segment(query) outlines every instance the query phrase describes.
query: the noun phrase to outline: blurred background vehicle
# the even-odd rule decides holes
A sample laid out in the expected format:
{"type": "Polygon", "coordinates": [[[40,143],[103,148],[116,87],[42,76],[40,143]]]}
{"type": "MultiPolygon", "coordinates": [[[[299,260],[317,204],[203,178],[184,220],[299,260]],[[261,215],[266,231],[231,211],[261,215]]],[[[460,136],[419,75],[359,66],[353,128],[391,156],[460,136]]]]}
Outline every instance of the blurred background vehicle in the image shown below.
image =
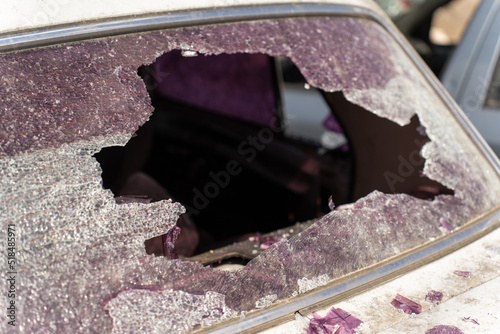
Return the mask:
{"type": "Polygon", "coordinates": [[[446,88],[497,155],[500,156],[500,37],[500,2],[489,0],[481,3],[474,15],[461,41],[441,73],[441,81],[446,88]]]}
{"type": "Polygon", "coordinates": [[[441,79],[444,86],[456,101],[496,154],[500,156],[500,137],[499,133],[500,121],[500,68],[499,64],[500,46],[500,2],[492,0],[432,0],[375,0],[390,17],[435,74],[441,79]]]}
{"type": "Polygon", "coordinates": [[[435,74],[439,76],[446,61],[460,40],[465,29],[480,0],[375,0],[381,7],[391,18],[399,29],[406,37],[435,74]]]}

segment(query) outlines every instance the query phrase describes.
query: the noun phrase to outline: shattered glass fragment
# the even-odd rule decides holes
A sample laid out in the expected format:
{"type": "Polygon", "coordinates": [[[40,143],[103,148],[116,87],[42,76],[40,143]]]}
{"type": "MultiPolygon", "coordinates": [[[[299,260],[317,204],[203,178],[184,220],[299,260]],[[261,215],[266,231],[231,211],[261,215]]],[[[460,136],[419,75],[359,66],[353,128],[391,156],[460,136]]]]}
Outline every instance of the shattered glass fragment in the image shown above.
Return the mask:
{"type": "Polygon", "coordinates": [[[445,220],[444,219],[440,219],[440,224],[446,231],[451,232],[454,230],[452,226],[445,220]]]}
{"type": "Polygon", "coordinates": [[[273,295],[266,296],[256,301],[255,307],[258,309],[261,308],[264,308],[270,305],[277,300],[277,295],[275,294],[273,295]]]}
{"type": "Polygon", "coordinates": [[[151,201],[152,199],[147,196],[138,196],[126,195],[124,196],[119,196],[115,198],[115,200],[117,204],[131,203],[141,203],[146,204],[151,203],[151,201]]]}
{"type": "Polygon", "coordinates": [[[454,326],[444,325],[438,325],[426,331],[425,334],[464,334],[460,329],[454,326]]]}
{"type": "Polygon", "coordinates": [[[453,273],[458,276],[464,277],[466,278],[470,278],[471,274],[471,272],[469,271],[455,270],[453,273]]]}
{"type": "Polygon", "coordinates": [[[426,301],[439,304],[442,300],[443,296],[443,293],[439,291],[432,290],[430,291],[429,291],[426,297],[426,301]]]}
{"type": "Polygon", "coordinates": [[[326,285],[330,280],[329,276],[325,274],[320,276],[309,279],[305,277],[301,279],[299,279],[297,283],[299,288],[299,293],[303,293],[314,289],[320,286],[326,285]]]}
{"type": "Polygon", "coordinates": [[[335,205],[333,201],[332,196],[330,196],[328,200],[328,205],[330,209],[330,210],[334,210],[335,209],[335,205]]]}
{"type": "Polygon", "coordinates": [[[186,333],[193,330],[195,324],[204,327],[224,319],[228,319],[238,315],[224,305],[224,297],[218,293],[209,291],[205,294],[189,294],[181,291],[167,290],[159,291],[141,290],[137,289],[120,292],[117,297],[109,301],[105,306],[113,320],[113,334],[130,333],[186,333]],[[145,294],[149,298],[143,298],[145,294]]]}
{"type": "Polygon", "coordinates": [[[306,334],[352,334],[356,333],[355,329],[363,322],[350,314],[339,308],[332,307],[327,314],[323,317],[314,312],[313,317],[310,321],[309,326],[306,330],[306,334]]]}
{"type": "Polygon", "coordinates": [[[418,314],[420,313],[422,308],[420,304],[416,303],[409,299],[405,297],[398,294],[396,296],[391,303],[393,306],[401,310],[405,313],[407,314],[411,314],[413,313],[418,314]]]}
{"type": "Polygon", "coordinates": [[[488,253],[488,257],[490,257],[495,258],[500,257],[500,247],[495,246],[491,245],[490,245],[486,247],[486,252],[488,253]]]}
{"type": "Polygon", "coordinates": [[[178,237],[181,231],[181,228],[176,225],[166,234],[162,236],[164,256],[169,259],[176,259],[178,258],[178,254],[175,245],[178,237]]]}
{"type": "Polygon", "coordinates": [[[194,57],[198,56],[198,53],[196,51],[190,50],[182,50],[182,56],[185,57],[194,57]]]}
{"type": "Polygon", "coordinates": [[[259,242],[259,247],[264,250],[269,248],[270,246],[283,240],[285,239],[279,236],[264,236],[260,233],[256,233],[254,237],[255,241],[259,242]]]}

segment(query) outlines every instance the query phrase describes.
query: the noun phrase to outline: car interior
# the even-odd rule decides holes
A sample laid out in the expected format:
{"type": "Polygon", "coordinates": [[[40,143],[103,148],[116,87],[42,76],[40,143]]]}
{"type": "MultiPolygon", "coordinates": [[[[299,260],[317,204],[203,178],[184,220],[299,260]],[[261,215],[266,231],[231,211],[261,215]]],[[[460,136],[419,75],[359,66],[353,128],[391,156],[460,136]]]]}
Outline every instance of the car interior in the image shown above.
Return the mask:
{"type": "MultiPolygon", "coordinates": [[[[171,199],[184,205],[186,212],[179,220],[180,234],[176,241],[176,251],[181,258],[188,258],[245,240],[261,233],[265,235],[298,223],[308,222],[351,203],[375,190],[388,193],[404,193],[430,201],[437,195],[453,193],[450,189],[421,175],[425,161],[420,155],[421,148],[429,140],[416,115],[407,126],[401,126],[348,101],[342,92],[325,92],[310,86],[290,59],[259,54],[231,54],[209,55],[175,50],[162,55],[152,64],[139,68],[138,73],[143,79],[155,110],[149,121],[141,127],[125,147],[105,148],[95,156],[102,167],[103,186],[113,192],[118,202],[171,199]],[[289,125],[297,119],[293,113],[302,113],[305,118],[322,104],[327,111],[317,121],[310,134],[306,123],[300,133],[291,131],[289,125]],[[282,98],[294,93],[307,94],[314,102],[305,108],[282,98]],[[345,138],[333,142],[329,138],[345,138]]],[[[146,241],[146,250],[157,255],[166,255],[165,245],[169,236],[163,235],[146,241]]],[[[214,266],[215,260],[200,261],[214,266]]],[[[246,264],[247,258],[235,262],[246,264]]]]}

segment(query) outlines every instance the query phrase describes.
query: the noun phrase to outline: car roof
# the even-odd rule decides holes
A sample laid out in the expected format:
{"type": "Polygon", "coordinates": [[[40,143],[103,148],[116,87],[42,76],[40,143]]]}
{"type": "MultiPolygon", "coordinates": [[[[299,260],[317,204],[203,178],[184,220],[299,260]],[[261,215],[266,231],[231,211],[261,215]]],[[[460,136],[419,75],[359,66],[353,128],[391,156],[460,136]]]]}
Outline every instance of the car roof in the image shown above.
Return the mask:
{"type": "Polygon", "coordinates": [[[281,5],[322,4],[355,6],[375,12],[385,17],[384,13],[376,3],[371,0],[278,0],[189,0],[182,1],[154,0],[143,1],[131,0],[50,0],[42,2],[37,0],[26,0],[22,1],[10,0],[3,0],[2,5],[2,11],[0,11],[0,34],[4,35],[26,30],[43,29],[61,25],[73,25],[96,21],[127,17],[144,16],[169,13],[179,11],[186,11],[208,9],[219,9],[231,7],[238,7],[272,5],[281,5]]]}

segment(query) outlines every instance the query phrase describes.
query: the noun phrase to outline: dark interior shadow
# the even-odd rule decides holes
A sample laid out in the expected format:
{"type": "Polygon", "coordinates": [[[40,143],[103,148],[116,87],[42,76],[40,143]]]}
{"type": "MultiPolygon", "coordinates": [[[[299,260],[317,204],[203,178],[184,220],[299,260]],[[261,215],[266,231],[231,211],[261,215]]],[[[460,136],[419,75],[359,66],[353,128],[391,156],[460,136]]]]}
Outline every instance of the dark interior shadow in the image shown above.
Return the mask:
{"type": "Polygon", "coordinates": [[[352,202],[376,190],[386,193],[404,193],[425,199],[432,199],[439,194],[454,194],[451,190],[440,184],[422,175],[425,160],[420,154],[422,146],[430,140],[427,136],[416,115],[411,120],[410,124],[403,126],[384,118],[378,116],[348,101],[341,91],[331,93],[323,93],[326,101],[337,119],[343,127],[353,152],[354,166],[351,200],[352,202]]]}

